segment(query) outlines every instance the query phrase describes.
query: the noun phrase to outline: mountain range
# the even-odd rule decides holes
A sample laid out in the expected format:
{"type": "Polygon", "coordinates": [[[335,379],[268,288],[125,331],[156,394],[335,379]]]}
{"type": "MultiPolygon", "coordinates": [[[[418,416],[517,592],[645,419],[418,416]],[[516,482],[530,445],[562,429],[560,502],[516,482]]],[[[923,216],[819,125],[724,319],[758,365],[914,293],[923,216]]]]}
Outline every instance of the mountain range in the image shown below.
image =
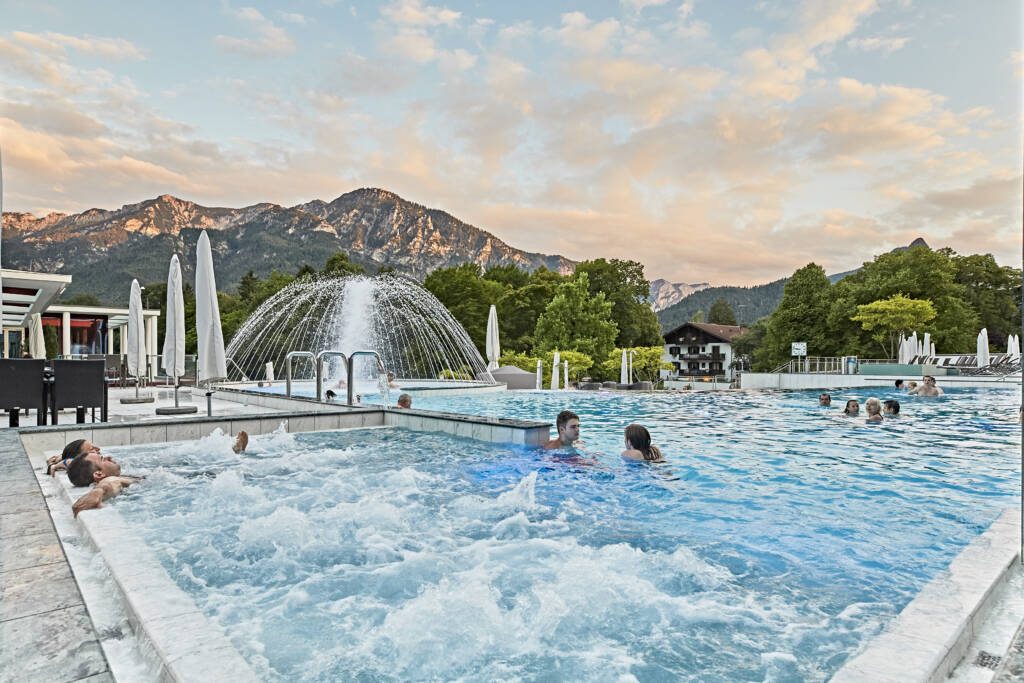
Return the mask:
{"type": "Polygon", "coordinates": [[[333,254],[342,250],[372,273],[386,266],[421,280],[433,269],[473,262],[484,268],[511,263],[530,270],[543,266],[560,273],[572,273],[576,263],[561,256],[532,253],[513,248],[490,233],[466,223],[445,212],[421,206],[382,189],[366,188],[347,193],[329,202],[316,200],[290,207],[267,203],[240,208],[207,207],[168,195],[111,210],[92,209],[76,214],[53,213],[40,218],[28,213],[4,213],[4,267],[71,274],[74,279],[65,296],[92,293],[108,304],[124,301],[133,277],[144,283],[165,281],[170,254],[178,252],[186,282],[194,275],[196,243],[202,230],[207,230],[213,247],[219,289],[232,290],[249,270],[262,277],[274,270],[293,273],[306,263],[318,269],[333,254]]]}
{"type": "Polygon", "coordinates": [[[648,300],[653,310],[657,312],[667,308],[693,293],[709,287],[710,283],[696,283],[692,284],[682,283],[671,283],[663,279],[656,279],[650,283],[650,294],[648,300]]]}

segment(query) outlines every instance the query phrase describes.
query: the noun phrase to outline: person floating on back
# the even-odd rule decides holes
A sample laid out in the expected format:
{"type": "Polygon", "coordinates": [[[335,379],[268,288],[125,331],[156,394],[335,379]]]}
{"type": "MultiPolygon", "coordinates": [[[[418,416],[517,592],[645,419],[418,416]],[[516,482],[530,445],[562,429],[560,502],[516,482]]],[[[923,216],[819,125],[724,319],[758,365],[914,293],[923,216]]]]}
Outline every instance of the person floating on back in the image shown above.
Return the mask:
{"type": "Polygon", "coordinates": [[[880,400],[876,397],[872,397],[867,399],[865,406],[867,414],[867,423],[879,423],[883,422],[883,417],[881,413],[882,405],[880,400]]]}
{"type": "Polygon", "coordinates": [[[660,449],[656,446],[652,445],[649,431],[640,424],[631,424],[626,427],[624,441],[626,449],[622,452],[621,456],[626,459],[641,461],[664,462],[660,449]]]}
{"type": "Polygon", "coordinates": [[[574,443],[579,440],[580,430],[580,421],[578,416],[573,411],[565,410],[558,414],[556,421],[557,437],[548,441],[543,447],[548,450],[561,449],[570,449],[574,447],[574,443]]]}

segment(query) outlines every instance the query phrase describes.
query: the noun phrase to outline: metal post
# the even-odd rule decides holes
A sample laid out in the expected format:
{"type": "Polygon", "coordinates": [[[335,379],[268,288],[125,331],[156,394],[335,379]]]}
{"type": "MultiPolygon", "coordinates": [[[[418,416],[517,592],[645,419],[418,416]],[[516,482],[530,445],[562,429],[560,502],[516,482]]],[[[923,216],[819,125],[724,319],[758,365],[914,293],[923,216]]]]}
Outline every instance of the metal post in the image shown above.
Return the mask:
{"type": "Polygon", "coordinates": [[[346,355],[342,351],[326,350],[317,353],[315,357],[316,365],[316,398],[318,402],[322,402],[323,398],[323,385],[325,362],[326,357],[340,357],[346,368],[346,376],[348,376],[348,371],[349,361],[346,355]]]}
{"type": "Polygon", "coordinates": [[[382,371],[387,371],[379,355],[376,351],[368,350],[358,350],[351,353],[348,358],[347,363],[347,404],[351,407],[354,403],[354,360],[359,355],[372,355],[377,359],[378,369],[382,371]]]}
{"type": "Polygon", "coordinates": [[[213,391],[206,391],[207,407],[207,411],[208,417],[212,417],[212,399],[213,391]]]}

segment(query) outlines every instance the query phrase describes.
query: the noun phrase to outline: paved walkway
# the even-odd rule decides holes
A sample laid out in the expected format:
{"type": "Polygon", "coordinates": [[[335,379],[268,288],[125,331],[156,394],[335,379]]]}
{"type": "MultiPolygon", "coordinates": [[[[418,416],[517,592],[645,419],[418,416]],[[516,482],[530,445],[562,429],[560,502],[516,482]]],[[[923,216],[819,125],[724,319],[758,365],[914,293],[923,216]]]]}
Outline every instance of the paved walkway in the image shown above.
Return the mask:
{"type": "Polygon", "coordinates": [[[43,495],[15,430],[0,429],[0,681],[24,683],[30,681],[62,682],[68,681],[113,682],[108,664],[51,520],[43,495]]]}

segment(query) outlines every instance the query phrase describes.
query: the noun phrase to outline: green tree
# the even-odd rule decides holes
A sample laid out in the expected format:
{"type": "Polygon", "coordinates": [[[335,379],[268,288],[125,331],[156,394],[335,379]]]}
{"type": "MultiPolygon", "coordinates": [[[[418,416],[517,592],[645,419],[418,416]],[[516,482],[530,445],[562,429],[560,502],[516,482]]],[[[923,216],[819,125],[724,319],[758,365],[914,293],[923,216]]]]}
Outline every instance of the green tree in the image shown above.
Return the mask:
{"type": "MultiPolygon", "coordinates": [[[[570,381],[578,382],[584,377],[594,364],[593,359],[586,354],[570,350],[560,350],[560,374],[564,369],[564,364],[568,363],[570,381]]],[[[543,365],[542,374],[542,387],[549,387],[553,371],[554,350],[543,353],[542,360],[543,365]]]]}
{"type": "Polygon", "coordinates": [[[499,360],[499,365],[503,367],[508,366],[514,366],[531,373],[536,372],[538,358],[534,356],[524,353],[512,351],[504,351],[499,360]]]}
{"type": "Polygon", "coordinates": [[[1012,333],[1019,333],[1021,328],[1021,270],[998,265],[991,254],[958,256],[946,251],[951,258],[955,269],[954,281],[964,288],[964,298],[967,305],[978,317],[978,326],[988,329],[990,341],[995,348],[1005,349],[1007,336],[1012,333]]]}
{"type": "Polygon", "coordinates": [[[724,298],[719,298],[714,303],[708,313],[708,322],[721,325],[737,325],[736,318],[731,308],[724,298]]]}
{"type": "Polygon", "coordinates": [[[483,355],[485,348],[486,327],[490,304],[498,303],[505,291],[504,286],[496,282],[482,279],[480,267],[472,262],[457,266],[437,269],[428,275],[424,282],[424,287],[440,300],[463,327],[483,355]]]}
{"type": "Polygon", "coordinates": [[[529,272],[513,264],[500,265],[494,266],[487,269],[483,276],[485,279],[500,283],[513,290],[521,288],[527,285],[530,281],[530,276],[529,272]]]}
{"type": "Polygon", "coordinates": [[[68,298],[61,302],[62,305],[93,306],[102,306],[100,299],[95,295],[82,293],[68,298]]]}
{"type": "Polygon", "coordinates": [[[534,333],[537,321],[543,313],[553,297],[558,285],[551,282],[529,283],[518,289],[505,291],[496,303],[498,314],[500,336],[502,348],[529,353],[534,349],[534,333]]]}
{"type": "MultiPolygon", "coordinates": [[[[664,346],[651,346],[627,349],[627,355],[631,350],[633,354],[633,381],[649,381],[655,383],[659,382],[661,378],[660,371],[669,370],[673,367],[671,363],[663,360],[664,346]]],[[[600,378],[605,381],[618,381],[620,377],[622,349],[617,348],[612,350],[600,366],[600,378]]]]}
{"type": "Polygon", "coordinates": [[[621,347],[648,346],[660,343],[660,328],[656,316],[647,301],[650,291],[650,282],[645,278],[643,265],[636,261],[615,259],[607,260],[602,258],[581,263],[576,266],[576,274],[587,274],[591,296],[602,293],[612,305],[612,319],[619,328],[615,343],[621,347]]]}
{"type": "Polygon", "coordinates": [[[791,343],[802,341],[807,343],[808,354],[813,356],[834,355],[835,347],[825,322],[831,310],[831,285],[823,269],[816,264],[811,263],[795,272],[785,286],[782,301],[769,318],[762,345],[758,348],[759,366],[764,367],[775,366],[790,359],[791,343]]]}
{"type": "Polygon", "coordinates": [[[337,276],[365,274],[365,267],[350,260],[349,255],[345,252],[339,251],[328,258],[321,272],[326,275],[337,276]]]}
{"type": "Polygon", "coordinates": [[[612,303],[607,301],[603,293],[592,295],[589,290],[589,279],[586,272],[580,272],[572,279],[562,284],[538,321],[535,332],[536,349],[545,352],[551,350],[570,350],[582,352],[592,358],[603,358],[613,349],[618,327],[612,318],[612,303]]]}
{"type": "Polygon", "coordinates": [[[929,324],[928,330],[938,349],[945,352],[966,351],[973,349],[977,332],[980,328],[978,316],[969,304],[967,288],[956,281],[957,268],[949,251],[932,251],[924,245],[880,255],[853,274],[838,282],[833,289],[833,302],[828,317],[828,326],[840,355],[851,354],[867,355],[877,348],[871,333],[852,320],[859,306],[899,294],[911,299],[929,300],[935,308],[936,316],[929,324]]]}
{"type": "Polygon", "coordinates": [[[907,335],[913,330],[922,329],[924,325],[936,317],[935,308],[929,300],[910,299],[901,295],[894,296],[857,307],[857,314],[850,319],[859,323],[863,329],[872,333],[872,338],[880,344],[887,358],[895,358],[899,335],[907,335]]]}
{"type": "Polygon", "coordinates": [[[776,366],[771,366],[769,361],[761,362],[760,350],[767,332],[768,318],[762,318],[751,325],[745,333],[732,339],[732,348],[734,356],[734,363],[738,363],[737,367],[744,369],[753,369],[759,371],[767,371],[776,366]]]}
{"type": "Polygon", "coordinates": [[[697,309],[690,317],[689,322],[700,323],[705,322],[705,315],[703,310],[697,309]]]}

